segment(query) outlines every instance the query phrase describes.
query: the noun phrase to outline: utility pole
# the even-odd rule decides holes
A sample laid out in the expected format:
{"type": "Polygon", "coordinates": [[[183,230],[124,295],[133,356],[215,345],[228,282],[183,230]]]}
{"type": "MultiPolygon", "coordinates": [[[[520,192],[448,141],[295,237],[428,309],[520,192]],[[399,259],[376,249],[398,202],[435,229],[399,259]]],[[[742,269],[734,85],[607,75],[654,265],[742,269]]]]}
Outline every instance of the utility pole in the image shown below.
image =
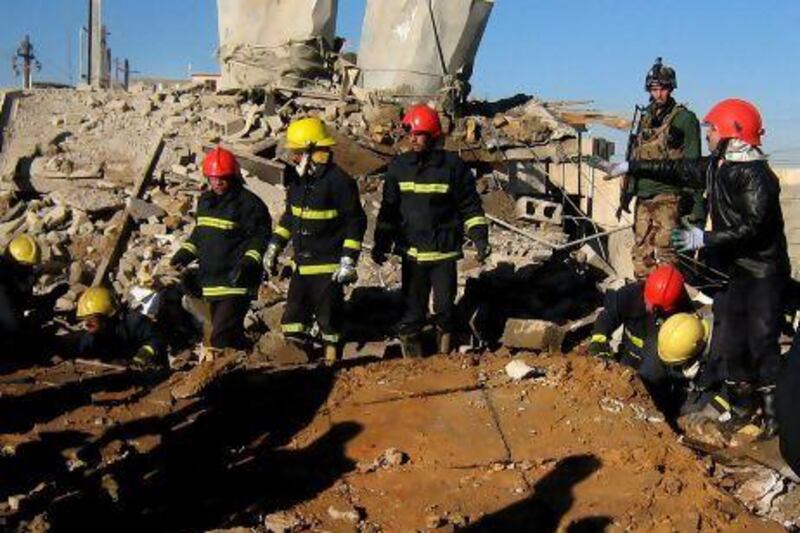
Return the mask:
{"type": "Polygon", "coordinates": [[[29,35],[26,35],[19,47],[13,59],[12,67],[16,75],[20,76],[20,68],[18,64],[18,59],[22,59],[22,65],[23,89],[31,89],[33,84],[32,81],[32,72],[34,68],[38,71],[41,70],[41,64],[36,58],[34,51],[34,47],[30,40],[29,35]]]}

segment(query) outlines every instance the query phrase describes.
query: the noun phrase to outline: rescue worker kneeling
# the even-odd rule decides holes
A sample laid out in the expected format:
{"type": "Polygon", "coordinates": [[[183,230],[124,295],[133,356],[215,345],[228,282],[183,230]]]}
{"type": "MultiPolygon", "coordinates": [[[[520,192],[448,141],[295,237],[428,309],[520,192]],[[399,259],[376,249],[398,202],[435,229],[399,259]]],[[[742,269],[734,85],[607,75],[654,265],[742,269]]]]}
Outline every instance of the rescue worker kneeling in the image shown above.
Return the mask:
{"type": "Polygon", "coordinates": [[[265,254],[265,269],[276,272],[278,256],[291,240],[294,252],[294,268],[288,292],[286,306],[282,320],[282,330],[287,339],[305,347],[315,318],[319,326],[325,350],[324,360],[328,365],[336,362],[340,346],[345,285],[355,282],[357,278],[356,267],[366,226],[366,216],[361,204],[357,183],[334,163],[330,149],[336,143],[319,118],[305,118],[293,122],[288,128],[285,146],[290,152],[297,172],[290,172],[287,185],[286,207],[265,254]]]}
{"type": "MultiPolygon", "coordinates": [[[[660,371],[654,348],[659,328],[668,317],[676,313],[692,311],[692,306],[685,289],[683,275],[673,265],[665,264],[655,269],[645,280],[631,283],[615,291],[611,291],[606,295],[603,309],[596,320],[588,351],[594,355],[617,359],[624,364],[639,370],[646,358],[648,351],[651,360],[643,370],[651,373],[660,371]],[[623,335],[618,355],[612,354],[610,343],[611,336],[622,325],[623,335]]],[[[658,375],[652,375],[651,379],[658,379],[658,375]]]]}
{"type": "Polygon", "coordinates": [[[48,343],[42,337],[41,326],[52,317],[55,301],[68,291],[67,284],[58,285],[47,294],[35,296],[33,291],[37,278],[37,273],[41,260],[41,250],[35,239],[26,233],[13,238],[4,254],[0,256],[0,346],[3,350],[3,355],[26,355],[45,347],[48,343]],[[25,354],[15,352],[25,340],[25,354]]]}
{"type": "Polygon", "coordinates": [[[172,258],[171,264],[181,270],[197,259],[199,263],[199,281],[204,299],[209,303],[211,319],[210,349],[205,350],[205,356],[213,356],[214,351],[228,348],[245,349],[244,318],[262,282],[262,260],[271,227],[271,219],[267,208],[257,196],[244,187],[238,162],[230,151],[218,147],[208,153],[203,162],[203,173],[209,179],[210,190],[203,193],[198,201],[196,225],[189,238],[172,258]]]}
{"type": "Polygon", "coordinates": [[[67,351],[76,356],[93,357],[103,359],[122,359],[129,360],[136,366],[142,368],[153,368],[167,365],[165,346],[158,334],[155,325],[144,315],[138,312],[118,309],[111,291],[104,287],[93,287],[86,290],[79,298],[77,306],[77,317],[82,321],[85,331],[67,340],[67,351]]]}
{"type": "Polygon", "coordinates": [[[464,235],[468,236],[476,246],[478,259],[482,264],[491,253],[488,238],[488,222],[485,217],[473,174],[464,162],[454,153],[439,148],[442,129],[438,113],[427,105],[418,105],[410,108],[404,119],[404,125],[408,128],[412,150],[398,156],[390,163],[384,181],[382,202],[377,221],[372,258],[377,264],[382,264],[392,252],[402,256],[402,290],[404,301],[404,311],[399,330],[405,355],[411,357],[420,356],[422,351],[420,335],[426,321],[431,291],[439,340],[439,353],[448,353],[451,349],[451,337],[454,327],[454,312],[457,287],[457,260],[461,258],[464,235]]]}

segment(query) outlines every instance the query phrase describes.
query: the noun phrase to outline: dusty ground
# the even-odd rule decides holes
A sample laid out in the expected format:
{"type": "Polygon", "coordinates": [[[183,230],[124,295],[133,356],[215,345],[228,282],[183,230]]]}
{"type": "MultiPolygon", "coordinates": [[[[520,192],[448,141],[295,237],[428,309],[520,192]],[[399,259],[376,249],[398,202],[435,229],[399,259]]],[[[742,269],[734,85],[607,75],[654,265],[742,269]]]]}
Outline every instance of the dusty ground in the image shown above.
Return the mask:
{"type": "Polygon", "coordinates": [[[437,357],[419,361],[393,360],[333,370],[305,368],[239,370],[225,377],[200,400],[171,401],[166,377],[132,374],[73,362],[7,372],[0,379],[0,468],[2,512],[8,528],[35,518],[34,526],[48,523],[57,530],[199,530],[235,527],[263,527],[265,515],[272,526],[282,520],[300,528],[335,531],[498,530],[641,531],[780,530],[778,525],[760,521],[712,483],[704,462],[682,445],[654,409],[631,373],[581,356],[525,357],[528,362],[546,369],[547,377],[513,383],[504,373],[507,354],[474,359],[467,356],[437,357]]]}

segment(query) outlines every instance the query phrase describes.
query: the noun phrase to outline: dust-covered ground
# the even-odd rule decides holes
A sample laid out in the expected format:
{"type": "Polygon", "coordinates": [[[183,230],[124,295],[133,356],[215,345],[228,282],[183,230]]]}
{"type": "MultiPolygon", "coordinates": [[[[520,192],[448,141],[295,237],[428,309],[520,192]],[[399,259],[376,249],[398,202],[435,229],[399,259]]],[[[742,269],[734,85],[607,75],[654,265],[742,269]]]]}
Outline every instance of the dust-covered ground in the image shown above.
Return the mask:
{"type": "Polygon", "coordinates": [[[421,360],[388,360],[330,370],[308,366],[276,368],[251,363],[223,377],[199,399],[172,401],[167,376],[137,374],[76,361],[6,372],[0,380],[1,507],[6,527],[51,527],[55,530],[202,530],[238,527],[280,530],[361,531],[469,530],[480,531],[527,530],[610,531],[781,530],[777,524],[760,520],[713,483],[708,464],[683,445],[651,403],[631,371],[582,356],[524,356],[525,361],[546,371],[543,377],[514,382],[504,373],[508,353],[483,356],[437,356],[421,360]]]}

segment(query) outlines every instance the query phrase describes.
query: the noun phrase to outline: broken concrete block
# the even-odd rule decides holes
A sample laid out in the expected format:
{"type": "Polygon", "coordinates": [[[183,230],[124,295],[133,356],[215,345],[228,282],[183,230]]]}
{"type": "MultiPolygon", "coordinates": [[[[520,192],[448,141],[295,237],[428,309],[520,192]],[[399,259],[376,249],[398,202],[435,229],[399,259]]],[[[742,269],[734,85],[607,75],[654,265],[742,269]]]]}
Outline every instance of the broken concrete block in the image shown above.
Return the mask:
{"type": "Polygon", "coordinates": [[[540,368],[530,366],[523,361],[516,358],[505,366],[505,370],[508,376],[515,380],[520,380],[532,377],[542,377],[546,375],[546,371],[540,368]]]}
{"type": "Polygon", "coordinates": [[[154,217],[158,219],[163,218],[167,214],[164,209],[153,203],[137,198],[131,198],[129,201],[128,208],[131,215],[136,221],[143,221],[154,217]]]}
{"type": "Polygon", "coordinates": [[[361,519],[361,513],[353,506],[349,506],[345,509],[338,509],[332,505],[328,507],[327,512],[330,518],[337,521],[345,521],[356,525],[361,519]]]}
{"type": "Polygon", "coordinates": [[[151,236],[164,235],[168,232],[165,224],[155,224],[149,223],[140,225],[139,229],[141,234],[147,236],[151,236]]]}
{"type": "Polygon", "coordinates": [[[189,172],[189,170],[186,166],[179,164],[175,164],[171,166],[171,172],[174,174],[181,176],[188,176],[189,172]]]}
{"type": "Polygon", "coordinates": [[[92,189],[80,187],[70,188],[70,189],[57,191],[52,194],[51,198],[56,203],[91,214],[107,211],[118,210],[124,208],[124,202],[120,195],[114,192],[98,189],[92,189]]]}
{"type": "Polygon", "coordinates": [[[245,121],[240,115],[224,110],[207,111],[203,116],[203,118],[215,125],[223,136],[228,136],[233,135],[241,131],[245,126],[245,121]]]}
{"type": "Polygon", "coordinates": [[[276,134],[282,130],[284,125],[283,119],[280,115],[274,114],[276,115],[270,115],[263,119],[269,127],[271,132],[274,134],[276,134]]]}
{"type": "Polygon", "coordinates": [[[507,320],[501,342],[506,346],[512,348],[535,350],[560,351],[565,334],[561,327],[554,323],[546,321],[531,319],[512,319],[507,320]]]}
{"type": "Polygon", "coordinates": [[[268,515],[264,517],[264,528],[270,533],[289,533],[294,531],[298,531],[306,525],[303,519],[292,513],[288,512],[276,512],[268,515]]]}
{"type": "Polygon", "coordinates": [[[518,219],[531,221],[548,223],[561,226],[562,222],[563,207],[562,204],[547,201],[530,197],[520,197],[516,203],[516,215],[518,219]]]}
{"type": "Polygon", "coordinates": [[[64,205],[57,205],[44,216],[43,221],[44,226],[47,230],[57,228],[66,222],[69,216],[69,211],[64,205]]]}

